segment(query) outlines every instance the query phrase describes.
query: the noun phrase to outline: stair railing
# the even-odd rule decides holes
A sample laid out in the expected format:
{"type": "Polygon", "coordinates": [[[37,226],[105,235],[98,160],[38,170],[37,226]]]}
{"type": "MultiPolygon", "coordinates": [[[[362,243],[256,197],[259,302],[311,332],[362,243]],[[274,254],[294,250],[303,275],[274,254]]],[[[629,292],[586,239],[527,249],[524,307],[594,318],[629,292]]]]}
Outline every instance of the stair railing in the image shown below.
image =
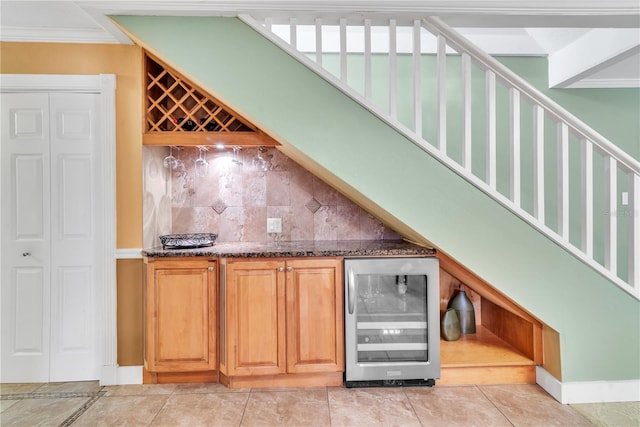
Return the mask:
{"type": "Polygon", "coordinates": [[[410,140],[569,252],[636,298],[640,300],[640,163],[467,39],[435,17],[413,20],[357,18],[288,18],[278,21],[269,17],[259,22],[250,16],[241,16],[242,20],[400,132],[410,140]],[[410,59],[412,100],[408,109],[399,97],[399,75],[399,67],[405,67],[410,59]],[[382,97],[374,84],[375,57],[378,61],[381,54],[388,63],[388,94],[382,97]],[[363,73],[354,85],[348,68],[355,48],[363,73]],[[481,115],[476,106],[478,75],[483,82],[481,115]],[[374,51],[373,39],[380,41],[381,34],[389,46],[382,52],[374,51]],[[434,75],[428,74],[425,57],[433,58],[434,75]],[[456,76],[459,94],[451,95],[452,74],[456,76]],[[459,60],[460,68],[452,73],[451,58],[459,60]],[[498,109],[508,103],[508,114],[498,115],[498,109]],[[477,138],[478,127],[483,128],[484,138],[477,138]],[[348,32],[358,34],[355,41],[347,36],[348,32]],[[555,210],[548,201],[553,198],[557,201],[555,210]],[[531,165],[522,150],[531,154],[531,165]],[[432,50],[436,55],[424,55],[432,50]],[[335,42],[329,37],[335,33],[335,42]]]}

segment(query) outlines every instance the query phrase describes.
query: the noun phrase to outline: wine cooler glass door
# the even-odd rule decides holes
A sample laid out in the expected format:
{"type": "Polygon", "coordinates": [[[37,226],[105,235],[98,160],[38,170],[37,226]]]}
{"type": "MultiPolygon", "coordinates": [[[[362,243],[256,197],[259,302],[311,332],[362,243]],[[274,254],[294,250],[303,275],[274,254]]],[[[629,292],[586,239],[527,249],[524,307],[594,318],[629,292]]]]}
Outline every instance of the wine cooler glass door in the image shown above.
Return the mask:
{"type": "Polygon", "coordinates": [[[426,275],[397,275],[361,274],[356,277],[357,286],[356,317],[357,363],[378,362],[428,362],[427,346],[427,320],[426,275]]]}

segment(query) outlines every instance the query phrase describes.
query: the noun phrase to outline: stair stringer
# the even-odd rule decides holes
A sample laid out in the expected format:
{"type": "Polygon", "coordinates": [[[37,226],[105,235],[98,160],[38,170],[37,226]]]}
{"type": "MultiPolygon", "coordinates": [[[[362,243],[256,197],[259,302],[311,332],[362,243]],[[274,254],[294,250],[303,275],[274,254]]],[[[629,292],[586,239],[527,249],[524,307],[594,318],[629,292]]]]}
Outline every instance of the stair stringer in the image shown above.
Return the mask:
{"type": "Polygon", "coordinates": [[[391,226],[413,238],[428,241],[500,291],[560,334],[563,381],[623,380],[640,378],[640,341],[639,302],[551,241],[412,143],[377,117],[237,19],[208,17],[127,17],[115,18],[138,43],[175,67],[279,141],[285,154],[328,182],[391,226]],[[198,43],[198,56],[186,48],[195,40],[231,40],[214,46],[211,42],[198,43]]]}

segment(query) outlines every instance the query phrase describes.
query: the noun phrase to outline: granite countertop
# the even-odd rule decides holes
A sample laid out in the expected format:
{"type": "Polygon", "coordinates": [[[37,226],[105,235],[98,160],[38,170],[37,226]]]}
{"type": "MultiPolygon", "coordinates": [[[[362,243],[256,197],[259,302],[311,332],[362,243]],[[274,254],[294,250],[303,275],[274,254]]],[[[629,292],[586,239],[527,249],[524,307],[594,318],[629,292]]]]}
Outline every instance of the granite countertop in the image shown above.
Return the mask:
{"type": "Polygon", "coordinates": [[[213,246],[200,248],[186,249],[163,249],[161,246],[142,250],[143,257],[191,257],[202,256],[254,258],[333,256],[349,257],[370,256],[435,256],[435,249],[421,246],[407,241],[303,241],[262,243],[240,242],[216,242],[213,246]]]}

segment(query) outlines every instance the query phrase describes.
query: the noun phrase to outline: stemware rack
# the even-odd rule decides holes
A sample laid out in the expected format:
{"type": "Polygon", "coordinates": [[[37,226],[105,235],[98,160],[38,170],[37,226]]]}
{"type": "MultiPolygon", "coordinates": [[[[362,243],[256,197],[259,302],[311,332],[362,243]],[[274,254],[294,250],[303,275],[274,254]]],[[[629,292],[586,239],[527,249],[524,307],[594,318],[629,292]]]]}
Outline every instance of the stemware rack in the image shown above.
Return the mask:
{"type": "Polygon", "coordinates": [[[204,90],[192,83],[158,59],[145,51],[145,133],[143,139],[144,145],[212,145],[221,143],[229,146],[236,145],[274,146],[280,144],[204,90]]]}

